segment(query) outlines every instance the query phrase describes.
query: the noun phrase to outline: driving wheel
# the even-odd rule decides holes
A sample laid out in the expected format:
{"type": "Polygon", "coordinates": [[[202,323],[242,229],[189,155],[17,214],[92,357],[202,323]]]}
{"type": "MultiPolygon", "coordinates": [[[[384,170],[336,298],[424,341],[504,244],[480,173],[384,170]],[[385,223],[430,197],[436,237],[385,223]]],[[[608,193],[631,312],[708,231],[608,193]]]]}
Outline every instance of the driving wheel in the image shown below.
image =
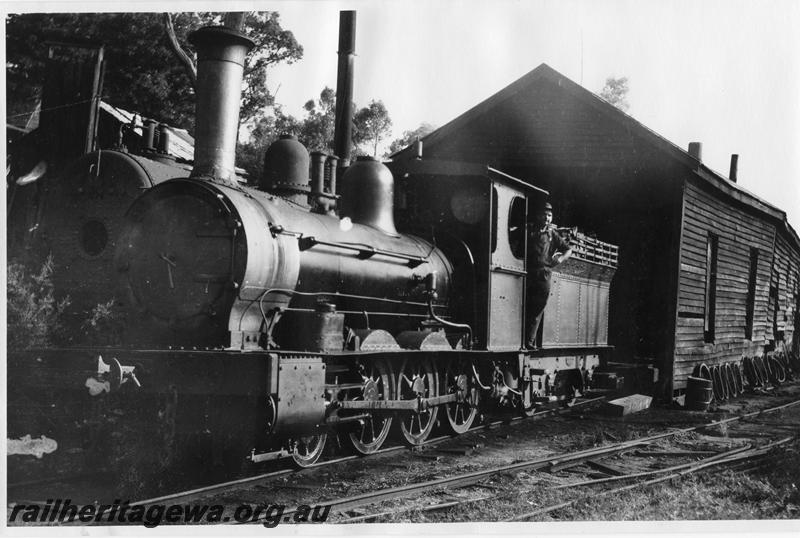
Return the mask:
{"type": "Polygon", "coordinates": [[[455,434],[462,434],[469,430],[478,412],[479,391],[471,370],[463,361],[450,361],[446,367],[443,379],[443,386],[441,392],[445,394],[454,394],[458,397],[456,402],[446,404],[445,409],[450,430],[455,434]]]}
{"type": "MultiPolygon", "coordinates": [[[[353,430],[348,433],[347,439],[356,453],[363,455],[371,454],[380,449],[387,437],[391,427],[392,419],[391,415],[371,414],[355,423],[353,430]]],[[[393,400],[393,379],[385,361],[372,361],[365,365],[362,374],[362,379],[364,384],[358,399],[370,401],[377,400],[393,400]]]]}
{"type": "MultiPolygon", "coordinates": [[[[398,399],[407,400],[437,396],[438,392],[437,375],[428,359],[417,360],[407,360],[402,367],[397,377],[397,391],[398,399]]],[[[436,406],[419,412],[405,413],[401,414],[400,428],[405,442],[411,445],[422,445],[429,436],[435,424],[438,411],[436,406]]]]}

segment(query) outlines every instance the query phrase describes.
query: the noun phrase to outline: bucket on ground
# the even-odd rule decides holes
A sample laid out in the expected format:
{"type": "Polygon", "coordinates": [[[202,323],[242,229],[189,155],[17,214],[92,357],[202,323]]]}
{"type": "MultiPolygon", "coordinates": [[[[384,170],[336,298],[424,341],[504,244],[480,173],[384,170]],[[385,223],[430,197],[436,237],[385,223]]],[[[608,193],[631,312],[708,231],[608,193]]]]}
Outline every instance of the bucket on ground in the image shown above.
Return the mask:
{"type": "Polygon", "coordinates": [[[701,411],[705,411],[711,402],[713,393],[712,384],[711,380],[690,376],[688,378],[685,399],[685,407],[690,410],[701,411]]]}

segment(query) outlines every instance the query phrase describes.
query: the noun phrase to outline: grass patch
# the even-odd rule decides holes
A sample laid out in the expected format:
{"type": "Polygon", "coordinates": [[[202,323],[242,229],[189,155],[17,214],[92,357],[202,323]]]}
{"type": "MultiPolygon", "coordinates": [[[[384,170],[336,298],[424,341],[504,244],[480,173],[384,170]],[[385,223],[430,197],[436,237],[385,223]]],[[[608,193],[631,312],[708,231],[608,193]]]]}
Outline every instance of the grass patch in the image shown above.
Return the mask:
{"type": "MultiPolygon", "coordinates": [[[[800,464],[798,460],[800,442],[796,442],[780,452],[774,459],[766,460],[761,468],[749,472],[716,468],[651,486],[601,497],[595,497],[578,501],[570,507],[551,513],[551,519],[568,520],[604,520],[625,521],[650,520],[781,519],[800,517],[800,464]]],[[[589,495],[589,490],[584,490],[583,495],[589,495]]]]}

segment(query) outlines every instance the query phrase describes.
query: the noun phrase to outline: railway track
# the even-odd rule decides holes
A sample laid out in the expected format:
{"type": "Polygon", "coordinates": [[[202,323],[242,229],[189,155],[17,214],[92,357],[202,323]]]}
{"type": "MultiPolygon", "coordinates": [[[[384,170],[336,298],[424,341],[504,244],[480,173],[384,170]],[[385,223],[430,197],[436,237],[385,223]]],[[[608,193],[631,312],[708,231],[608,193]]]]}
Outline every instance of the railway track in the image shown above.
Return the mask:
{"type": "MultiPolygon", "coordinates": [[[[351,455],[323,461],[304,469],[283,469],[266,473],[170,494],[134,502],[131,506],[156,504],[161,503],[172,503],[189,502],[208,495],[222,494],[279,477],[291,475],[307,470],[320,469],[355,460],[367,460],[383,455],[411,450],[405,445],[397,445],[383,448],[368,456],[351,455]]],[[[568,413],[576,409],[584,408],[605,401],[604,396],[580,401],[571,407],[567,408],[545,410],[531,417],[515,417],[504,420],[495,420],[471,428],[469,432],[474,433],[505,424],[512,424],[527,420],[539,420],[556,415],[568,413]]],[[[428,449],[453,439],[452,434],[430,438],[423,446],[428,449]]]]}
{"type": "MultiPolygon", "coordinates": [[[[704,451],[684,450],[685,455],[676,450],[648,451],[642,450],[657,442],[692,432],[728,428],[735,423],[757,424],[752,419],[800,405],[800,399],[788,403],[719,420],[676,429],[666,432],[596,448],[555,455],[406,485],[335,498],[317,499],[312,504],[331,508],[332,522],[343,523],[380,520],[410,510],[425,512],[437,511],[487,500],[494,497],[500,488],[491,484],[492,477],[517,473],[542,471],[552,473],[563,471],[573,472],[583,466],[595,464],[605,458],[638,450],[642,457],[666,457],[685,456],[693,461],[680,464],[668,465],[654,473],[632,473],[628,476],[606,476],[571,484],[560,485],[559,489],[590,487],[621,482],[625,485],[610,491],[641,487],[717,465],[728,465],[747,461],[762,456],[772,448],[786,443],[792,436],[788,435],[784,424],[765,424],[785,435],[777,440],[770,440],[757,446],[740,446],[728,451],[708,450],[704,451]],[[426,506],[377,511],[373,513],[359,513],[353,509],[421,496],[437,491],[441,501],[426,506]],[[482,493],[454,499],[452,494],[456,490],[482,493]],[[640,479],[634,484],[628,483],[640,479]]],[[[132,505],[142,504],[194,502],[230,493],[297,473],[289,469],[140,501],[132,505]]],[[[353,456],[323,462],[306,471],[317,470],[361,458],[353,456]]],[[[427,450],[454,438],[446,436],[432,439],[425,445],[427,450]]],[[[370,458],[407,450],[407,447],[388,447],[370,458]]],[[[547,412],[542,417],[570,413],[577,408],[547,412]]],[[[476,432],[504,423],[497,421],[470,430],[476,432]]],[[[289,517],[296,512],[297,507],[284,511],[284,517],[289,517]]],[[[597,399],[579,403],[576,408],[596,403],[597,399]]],[[[564,506],[554,505],[550,511],[570,505],[574,500],[564,506]]],[[[543,512],[540,510],[527,516],[532,517],[543,512]]],[[[507,422],[516,423],[523,419],[515,419],[507,422]]]]}
{"type": "MultiPolygon", "coordinates": [[[[284,468],[227,481],[189,489],[133,502],[130,506],[170,503],[190,502],[200,497],[225,493],[277,478],[293,475],[306,469],[284,468]]],[[[95,471],[6,484],[10,499],[28,499],[32,497],[26,494],[26,488],[36,487],[38,490],[47,485],[76,483],[82,485],[89,476],[102,476],[109,471],[95,471]]],[[[604,397],[580,400],[571,407],[545,410],[530,417],[511,417],[499,420],[492,420],[470,428],[470,434],[506,424],[514,424],[528,420],[534,421],[571,412],[575,409],[583,409],[604,401],[604,397]]],[[[356,460],[366,460],[388,454],[405,452],[411,450],[407,445],[399,444],[385,447],[369,455],[349,455],[323,461],[306,468],[307,470],[321,469],[356,460]]],[[[451,434],[432,437],[425,443],[424,448],[429,449],[454,438],[451,434]]]]}
{"type": "MultiPolygon", "coordinates": [[[[652,446],[659,441],[694,432],[730,427],[734,423],[744,422],[748,419],[800,406],[800,399],[785,404],[724,419],[597,448],[550,456],[402,486],[367,492],[352,496],[315,500],[314,504],[331,508],[334,523],[352,523],[364,521],[376,521],[410,511],[430,512],[490,500],[495,494],[485,494],[485,489],[500,490],[490,482],[493,477],[524,472],[543,471],[552,474],[560,471],[573,470],[581,466],[604,469],[609,472],[620,472],[613,467],[602,463],[604,459],[640,448],[652,446]],[[353,515],[352,509],[417,497],[432,493],[441,502],[430,502],[424,507],[414,503],[409,506],[353,515]],[[454,500],[454,490],[471,490],[454,500]],[[484,490],[484,494],[474,495],[475,489],[484,490]]],[[[682,454],[673,451],[673,455],[688,456],[692,461],[679,464],[669,465],[657,470],[609,476],[558,485],[554,489],[575,489],[623,482],[625,485],[593,493],[512,517],[507,521],[524,521],[541,514],[564,508],[591,496],[610,495],[631,489],[648,486],[716,466],[747,462],[768,456],[772,450],[788,443],[797,437],[797,432],[790,436],[778,428],[771,431],[777,436],[759,444],[745,444],[698,459],[696,453],[682,454]]],[[[295,508],[283,512],[284,518],[291,518],[295,508]]],[[[659,455],[657,450],[651,457],[659,455]]]]}
{"type": "MultiPolygon", "coordinates": [[[[255,491],[300,490],[304,502],[288,503],[282,517],[288,522],[299,506],[312,505],[330,508],[328,523],[342,523],[393,520],[408,512],[423,513],[436,520],[436,513],[489,501],[506,491],[504,481],[514,476],[525,476],[539,482],[553,482],[548,489],[569,493],[571,498],[515,515],[507,520],[525,521],[569,506],[586,499],[649,486],[719,466],[743,468],[761,465],[772,450],[790,442],[800,430],[799,424],[773,419],[776,413],[793,408],[800,411],[800,398],[787,403],[719,420],[675,428],[665,432],[588,449],[559,453],[498,466],[489,466],[470,472],[447,472],[448,476],[390,487],[360,492],[354,495],[316,495],[312,485],[292,484],[293,479],[305,479],[318,484],[326,482],[325,472],[336,473],[338,468],[356,460],[365,462],[358,468],[402,467],[395,461],[401,457],[417,459],[436,458],[430,465],[439,466],[438,460],[461,451],[450,448],[436,448],[447,441],[462,439],[445,436],[431,439],[421,451],[411,451],[406,447],[390,447],[366,458],[356,456],[333,459],[300,471],[285,469],[139,501],[131,504],[144,506],[160,504],[206,504],[224,499],[244,502],[255,491]],[[725,448],[707,447],[702,450],[674,441],[689,433],[701,435],[721,431],[727,433],[725,448]],[[649,469],[632,463],[633,461],[648,461],[649,469]],[[729,446],[733,438],[738,439],[734,446],[729,446]],[[433,452],[448,456],[432,456],[433,452]]],[[[572,408],[549,411],[533,418],[562,417],[554,419],[566,422],[586,420],[584,410],[598,403],[599,399],[580,402],[572,408]]],[[[492,422],[473,428],[468,435],[490,431],[505,440],[510,434],[499,425],[526,427],[527,418],[492,422]]],[[[468,459],[454,455],[443,463],[468,459]]],[[[604,431],[607,439],[614,439],[614,435],[604,431]]],[[[540,423],[549,428],[551,421],[540,423]]]]}

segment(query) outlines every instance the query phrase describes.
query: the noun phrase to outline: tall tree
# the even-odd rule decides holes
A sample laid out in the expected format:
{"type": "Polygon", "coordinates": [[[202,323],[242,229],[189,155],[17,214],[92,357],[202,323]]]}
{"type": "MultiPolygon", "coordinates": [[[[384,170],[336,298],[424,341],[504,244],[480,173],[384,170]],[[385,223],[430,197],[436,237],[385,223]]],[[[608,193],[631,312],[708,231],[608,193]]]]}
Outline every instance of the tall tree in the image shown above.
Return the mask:
{"type": "Polygon", "coordinates": [[[377,156],[377,151],[380,141],[386,137],[390,132],[392,124],[388,111],[382,101],[377,101],[373,100],[365,107],[357,111],[353,118],[354,134],[354,141],[358,144],[368,143],[372,146],[373,152],[373,156],[377,156]]]}
{"type": "Polygon", "coordinates": [[[417,140],[422,138],[433,131],[438,127],[424,121],[420,126],[413,130],[408,130],[404,131],[402,137],[394,140],[390,145],[388,149],[388,153],[391,154],[395,153],[405,148],[417,140]]]}
{"type": "MultiPolygon", "coordinates": [[[[320,93],[317,99],[308,100],[303,107],[305,114],[301,120],[285,113],[279,104],[272,105],[272,115],[266,115],[255,121],[249,137],[237,146],[237,165],[245,169],[252,179],[260,177],[263,169],[263,155],[269,145],[282,134],[293,134],[310,151],[319,151],[329,154],[334,154],[335,109],[336,95],[334,90],[326,86],[320,93]]],[[[353,139],[354,145],[362,141],[372,142],[371,138],[356,139],[355,129],[353,139]]],[[[353,160],[358,150],[354,147],[349,159],[353,160]]],[[[383,107],[385,118],[389,118],[383,107]]]]}
{"type": "Polygon", "coordinates": [[[336,94],[334,90],[326,86],[321,92],[317,101],[311,100],[307,101],[304,106],[307,115],[299,126],[298,139],[311,151],[322,151],[328,153],[334,153],[333,142],[335,127],[335,110],[336,94]]]}
{"type": "Polygon", "coordinates": [[[291,63],[302,58],[303,48],[296,40],[291,31],[285,30],[281,27],[279,14],[275,12],[252,12],[245,18],[244,31],[257,44],[248,56],[244,74],[244,83],[241,112],[242,121],[247,122],[259,116],[265,107],[273,103],[274,99],[267,87],[267,73],[270,66],[283,62],[291,63]]]}
{"type": "MultiPolygon", "coordinates": [[[[32,109],[40,96],[47,55],[46,41],[62,41],[89,40],[106,45],[106,70],[104,82],[104,100],[181,127],[192,128],[194,109],[193,84],[183,63],[176,60],[164,24],[163,13],[38,13],[8,15],[6,20],[7,40],[7,102],[10,117],[32,109]]],[[[242,102],[242,121],[252,121],[273,101],[266,84],[266,68],[279,62],[292,62],[302,57],[302,49],[291,32],[281,28],[279,14],[272,12],[250,13],[244,20],[244,30],[257,44],[248,58],[242,102]]],[[[179,13],[171,16],[174,38],[190,59],[193,51],[186,38],[190,32],[206,24],[220,24],[223,20],[223,13],[179,13]]]]}
{"type": "Polygon", "coordinates": [[[613,78],[615,77],[608,77],[604,87],[599,94],[602,98],[621,110],[626,112],[629,108],[629,105],[627,101],[627,96],[629,89],[627,77],[613,78]]]}
{"type": "Polygon", "coordinates": [[[255,121],[247,140],[239,144],[237,151],[237,164],[247,170],[251,177],[259,177],[263,168],[263,154],[267,147],[282,134],[293,134],[310,151],[320,151],[330,154],[334,154],[333,145],[336,95],[334,90],[326,86],[320,93],[317,100],[308,100],[303,107],[306,115],[300,120],[291,115],[284,113],[281,105],[273,104],[271,115],[266,115],[255,121]]]}

